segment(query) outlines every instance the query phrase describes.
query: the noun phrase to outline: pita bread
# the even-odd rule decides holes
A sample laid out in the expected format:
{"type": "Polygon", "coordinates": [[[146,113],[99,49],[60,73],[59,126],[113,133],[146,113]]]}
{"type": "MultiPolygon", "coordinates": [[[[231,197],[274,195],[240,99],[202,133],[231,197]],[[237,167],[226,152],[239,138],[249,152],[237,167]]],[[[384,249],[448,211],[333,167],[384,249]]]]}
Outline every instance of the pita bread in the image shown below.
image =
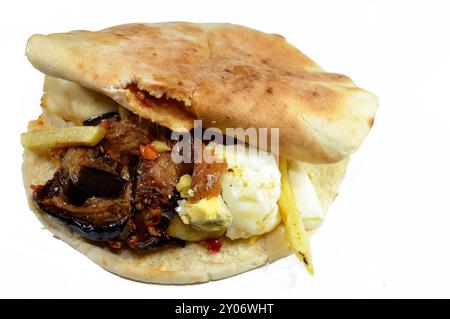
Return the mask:
{"type": "Polygon", "coordinates": [[[378,102],[374,95],[358,87],[346,76],[325,72],[314,62],[288,43],[282,36],[264,33],[240,26],[228,24],[200,24],[175,22],[156,24],[131,24],[118,26],[96,32],[80,31],[58,34],[32,36],[28,42],[26,53],[30,61],[37,69],[51,76],[72,81],[109,96],[135,113],[174,130],[188,130],[192,128],[194,119],[202,119],[204,127],[233,128],[241,127],[245,129],[255,127],[280,128],[280,153],[288,157],[309,163],[335,163],[347,157],[358,148],[372,126],[378,102]],[[150,107],[143,106],[126,87],[131,83],[164,102],[150,107]]]}

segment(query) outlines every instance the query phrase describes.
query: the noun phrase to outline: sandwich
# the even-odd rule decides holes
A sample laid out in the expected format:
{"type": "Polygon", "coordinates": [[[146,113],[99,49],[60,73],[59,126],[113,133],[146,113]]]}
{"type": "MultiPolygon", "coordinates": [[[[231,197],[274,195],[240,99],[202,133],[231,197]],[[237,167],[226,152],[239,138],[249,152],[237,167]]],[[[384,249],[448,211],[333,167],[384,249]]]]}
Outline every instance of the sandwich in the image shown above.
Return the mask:
{"type": "Polygon", "coordinates": [[[20,135],[23,148],[23,180],[30,207],[46,229],[105,269],[120,276],[144,282],[171,284],[197,283],[224,278],[253,269],[293,253],[297,255],[308,271],[314,273],[309,238],[323,222],[326,212],[336,196],[350,157],[359,147],[373,125],[378,103],[374,95],[356,86],[348,76],[327,72],[279,35],[265,33],[238,25],[173,22],[154,24],[131,24],[116,26],[96,32],[80,31],[46,35],[34,35],[27,41],[26,54],[32,65],[45,74],[41,116],[29,123],[27,132],[20,135]]]}

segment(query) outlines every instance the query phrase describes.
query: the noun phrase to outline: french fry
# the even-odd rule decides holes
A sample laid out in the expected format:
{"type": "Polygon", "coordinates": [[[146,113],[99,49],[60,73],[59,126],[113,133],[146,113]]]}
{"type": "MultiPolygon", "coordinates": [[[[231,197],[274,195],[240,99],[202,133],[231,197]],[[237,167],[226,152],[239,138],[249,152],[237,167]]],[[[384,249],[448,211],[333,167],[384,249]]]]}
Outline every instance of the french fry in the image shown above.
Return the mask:
{"type": "Polygon", "coordinates": [[[293,195],[290,183],[288,172],[287,159],[283,158],[280,158],[279,166],[281,173],[281,195],[278,202],[282,219],[285,226],[286,236],[292,249],[293,249],[297,256],[304,265],[310,274],[313,275],[314,273],[308,235],[305,229],[301,214],[298,210],[293,195]]]}
{"type": "Polygon", "coordinates": [[[55,128],[47,129],[24,133],[21,136],[21,143],[24,148],[36,151],[54,148],[77,146],[94,146],[103,139],[106,133],[105,129],[99,126],[73,126],[75,127],[55,128]]]}

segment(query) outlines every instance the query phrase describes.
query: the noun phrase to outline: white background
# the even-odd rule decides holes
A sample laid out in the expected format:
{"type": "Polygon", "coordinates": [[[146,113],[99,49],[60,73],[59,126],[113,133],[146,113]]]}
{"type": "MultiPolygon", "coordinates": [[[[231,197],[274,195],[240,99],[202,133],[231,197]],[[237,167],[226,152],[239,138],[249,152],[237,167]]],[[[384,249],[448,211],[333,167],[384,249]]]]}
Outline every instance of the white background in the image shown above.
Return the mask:
{"type": "Polygon", "coordinates": [[[378,1],[312,1],[308,3],[297,1],[130,1],[39,1],[7,1],[2,4],[0,14],[1,150],[0,215],[0,297],[127,297],[160,298],[291,297],[295,298],[330,297],[450,297],[450,65],[450,23],[448,2],[378,1]],[[128,22],[152,22],[183,20],[202,22],[230,22],[242,24],[268,32],[281,34],[327,70],[347,74],[359,85],[377,94],[380,100],[380,108],[372,131],[351,162],[339,196],[329,212],[327,220],[312,241],[316,274],[311,278],[293,256],[253,271],[221,281],[191,286],[167,286],[143,284],[122,279],[105,271],[43,229],[28,208],[21,180],[21,148],[18,135],[26,129],[27,121],[38,116],[43,76],[30,65],[24,55],[26,40],[32,33],[51,33],[83,28],[93,30],[128,22]]]}

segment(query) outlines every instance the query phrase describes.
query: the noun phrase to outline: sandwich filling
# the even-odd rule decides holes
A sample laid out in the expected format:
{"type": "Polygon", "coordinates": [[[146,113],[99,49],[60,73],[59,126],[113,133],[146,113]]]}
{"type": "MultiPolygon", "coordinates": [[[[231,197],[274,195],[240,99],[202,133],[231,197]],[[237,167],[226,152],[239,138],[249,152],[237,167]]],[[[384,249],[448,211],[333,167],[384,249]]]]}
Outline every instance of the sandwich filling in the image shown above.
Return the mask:
{"type": "MultiPolygon", "coordinates": [[[[23,134],[22,141],[24,147],[37,152],[50,152],[58,167],[52,178],[42,185],[33,185],[33,200],[42,211],[60,220],[77,234],[100,245],[105,244],[115,249],[126,248],[141,253],[170,246],[183,247],[186,241],[199,242],[209,240],[234,240],[262,235],[271,231],[281,222],[283,214],[279,201],[283,196],[282,174],[273,155],[242,144],[228,145],[207,141],[201,141],[201,150],[213,154],[218,161],[212,162],[188,162],[176,163],[171,156],[176,143],[171,137],[171,131],[142,118],[125,109],[106,97],[74,83],[46,76],[42,106],[45,111],[56,115],[67,121],[69,127],[33,131],[23,134]]],[[[299,161],[288,161],[286,169],[291,188],[290,192],[295,200],[294,210],[302,213],[306,230],[317,228],[323,220],[323,212],[310,178],[299,161]]]]}

